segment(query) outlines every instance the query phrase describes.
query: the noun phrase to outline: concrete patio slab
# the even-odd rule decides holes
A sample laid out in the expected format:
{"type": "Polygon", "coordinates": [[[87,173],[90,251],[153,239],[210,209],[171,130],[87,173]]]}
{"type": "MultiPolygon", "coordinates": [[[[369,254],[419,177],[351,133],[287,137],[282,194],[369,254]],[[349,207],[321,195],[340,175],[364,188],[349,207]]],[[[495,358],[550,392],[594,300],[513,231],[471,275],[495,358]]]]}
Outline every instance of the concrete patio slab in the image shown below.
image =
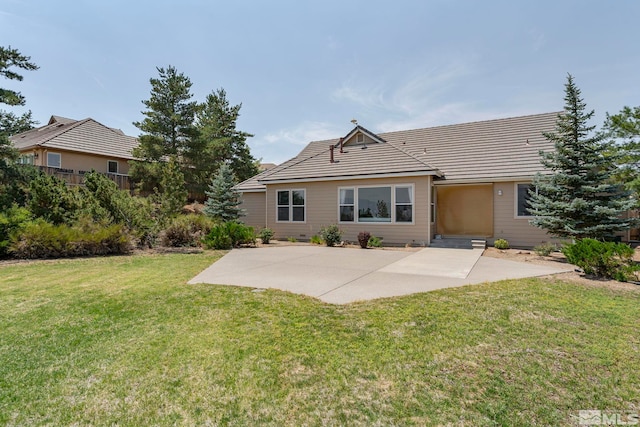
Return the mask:
{"type": "Polygon", "coordinates": [[[190,284],[203,283],[242,286],[254,288],[273,288],[315,297],[325,302],[337,304],[344,304],[356,301],[396,296],[498,280],[539,276],[571,271],[571,268],[557,268],[485,257],[481,257],[482,250],[427,248],[415,252],[396,250],[366,250],[346,248],[331,248],[316,246],[287,246],[277,247],[234,249],[191,280],[190,284]]]}

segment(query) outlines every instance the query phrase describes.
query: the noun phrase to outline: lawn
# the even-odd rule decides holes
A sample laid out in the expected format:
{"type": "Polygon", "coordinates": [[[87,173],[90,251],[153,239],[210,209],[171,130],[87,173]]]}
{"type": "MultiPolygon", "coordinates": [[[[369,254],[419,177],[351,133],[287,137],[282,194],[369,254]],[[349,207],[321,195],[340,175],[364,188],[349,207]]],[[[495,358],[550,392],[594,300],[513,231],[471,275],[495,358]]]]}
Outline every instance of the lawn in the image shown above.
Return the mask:
{"type": "Polygon", "coordinates": [[[143,255],[14,264],[0,267],[0,424],[17,425],[420,425],[568,425],[581,408],[640,412],[640,291],[619,290],[537,279],[505,281],[343,306],[329,305],[307,297],[276,291],[254,292],[250,289],[208,285],[185,285],[188,280],[220,256],[219,252],[196,254],[143,255]]]}

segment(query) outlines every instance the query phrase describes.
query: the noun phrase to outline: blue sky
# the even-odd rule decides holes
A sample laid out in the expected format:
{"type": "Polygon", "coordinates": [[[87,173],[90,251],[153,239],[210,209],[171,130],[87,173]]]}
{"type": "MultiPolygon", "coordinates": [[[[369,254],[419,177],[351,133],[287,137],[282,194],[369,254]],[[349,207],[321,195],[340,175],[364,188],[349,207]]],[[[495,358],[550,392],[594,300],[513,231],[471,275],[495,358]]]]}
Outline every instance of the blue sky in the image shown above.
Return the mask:
{"type": "Polygon", "coordinates": [[[192,79],[194,99],[201,101],[212,91],[223,86],[232,104],[243,103],[238,128],[256,135],[248,141],[254,155],[266,162],[281,162],[297,154],[308,141],[342,136],[352,128],[351,119],[375,132],[417,128],[562,110],[566,73],[573,74],[589,109],[596,109],[595,125],[601,125],[606,112],[615,113],[625,105],[640,105],[639,2],[635,0],[603,1],[580,0],[494,1],[348,1],[256,1],[154,0],[106,1],[84,0],[0,0],[0,45],[16,47],[41,67],[38,71],[25,73],[24,82],[0,81],[0,86],[21,90],[36,119],[44,124],[52,114],[78,119],[90,117],[135,137],[140,133],[131,123],[142,119],[142,100],[150,98],[149,78],[157,76],[156,66],[172,65],[192,79]]]}

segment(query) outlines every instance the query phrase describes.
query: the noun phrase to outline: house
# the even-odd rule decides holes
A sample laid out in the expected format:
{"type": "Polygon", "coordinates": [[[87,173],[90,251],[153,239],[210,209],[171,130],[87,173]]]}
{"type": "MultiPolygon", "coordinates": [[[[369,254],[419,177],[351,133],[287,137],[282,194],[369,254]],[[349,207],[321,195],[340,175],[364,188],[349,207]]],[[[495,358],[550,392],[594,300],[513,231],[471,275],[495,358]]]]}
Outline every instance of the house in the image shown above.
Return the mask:
{"type": "Polygon", "coordinates": [[[20,162],[24,164],[32,164],[50,174],[56,175],[72,185],[81,184],[84,173],[93,170],[105,174],[117,183],[121,189],[129,189],[128,173],[129,169],[129,161],[134,159],[132,151],[138,144],[137,138],[125,135],[121,130],[108,127],[90,118],[75,120],[53,115],[46,125],[9,137],[14,146],[20,153],[20,162]]]}
{"type": "Polygon", "coordinates": [[[530,225],[526,202],[533,177],[545,171],[540,162],[539,152],[553,150],[553,145],[541,133],[554,130],[559,112],[376,134],[357,124],[342,138],[311,142],[295,157],[281,164],[237,185],[246,212],[245,223],[257,228],[268,227],[274,230],[276,238],[294,237],[303,240],[317,234],[324,225],[337,224],[343,231],[345,240],[356,241],[359,232],[365,231],[382,238],[386,244],[432,245],[446,238],[482,239],[491,244],[498,238],[507,239],[513,247],[531,247],[552,239],[545,231],[530,225]]]}

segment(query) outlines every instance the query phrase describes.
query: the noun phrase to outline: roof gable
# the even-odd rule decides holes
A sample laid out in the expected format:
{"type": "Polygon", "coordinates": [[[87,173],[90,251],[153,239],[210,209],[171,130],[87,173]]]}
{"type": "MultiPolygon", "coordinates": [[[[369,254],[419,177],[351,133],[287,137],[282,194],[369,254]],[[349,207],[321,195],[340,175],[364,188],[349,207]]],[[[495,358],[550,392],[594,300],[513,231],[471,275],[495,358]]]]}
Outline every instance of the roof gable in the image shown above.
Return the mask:
{"type": "Polygon", "coordinates": [[[362,145],[378,143],[382,143],[386,142],[385,140],[376,134],[361,126],[356,124],[356,125],[349,133],[339,140],[338,145],[342,147],[349,145],[362,145]]]}

